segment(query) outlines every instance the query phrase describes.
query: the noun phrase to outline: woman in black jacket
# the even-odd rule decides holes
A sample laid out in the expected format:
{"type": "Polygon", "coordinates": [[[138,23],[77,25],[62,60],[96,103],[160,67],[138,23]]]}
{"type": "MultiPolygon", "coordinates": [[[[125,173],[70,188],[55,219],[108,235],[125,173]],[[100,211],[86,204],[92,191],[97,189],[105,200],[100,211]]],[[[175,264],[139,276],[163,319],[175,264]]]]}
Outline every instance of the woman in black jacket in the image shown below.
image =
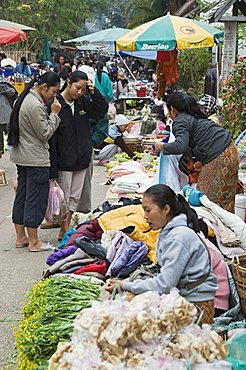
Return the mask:
{"type": "Polygon", "coordinates": [[[170,116],[173,121],[173,133],[176,140],[172,143],[157,143],[154,148],[158,153],[161,149],[164,155],[177,154],[185,154],[190,147],[193,158],[197,161],[201,162],[203,167],[198,179],[197,187],[205,193],[209,199],[229,211],[234,212],[234,207],[237,181],[238,171],[238,154],[229,131],[223,128],[219,125],[208,119],[206,115],[201,111],[199,106],[193,97],[180,92],[174,92],[168,96],[167,101],[170,116]]]}
{"type": "Polygon", "coordinates": [[[93,118],[99,120],[105,115],[108,109],[108,105],[105,99],[93,85],[84,72],[78,71],[74,71],[69,77],[63,87],[62,92],[56,96],[61,105],[61,110],[59,114],[61,121],[59,126],[52,138],[50,142],[51,163],[53,172],[51,177],[58,177],[58,181],[65,195],[69,208],[69,214],[66,220],[62,221],[61,229],[58,237],[59,241],[67,230],[68,231],[72,215],[76,209],[82,190],[86,171],[91,160],[92,149],[89,119],[93,118]]]}

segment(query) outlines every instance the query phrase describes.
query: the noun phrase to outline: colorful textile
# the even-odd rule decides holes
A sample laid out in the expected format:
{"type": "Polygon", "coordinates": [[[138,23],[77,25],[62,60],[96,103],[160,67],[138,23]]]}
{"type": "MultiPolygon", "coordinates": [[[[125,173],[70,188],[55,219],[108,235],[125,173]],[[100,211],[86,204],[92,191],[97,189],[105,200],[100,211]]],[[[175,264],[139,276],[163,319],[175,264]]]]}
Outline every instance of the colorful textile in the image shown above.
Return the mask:
{"type": "Polygon", "coordinates": [[[203,309],[204,310],[203,314],[200,321],[199,320],[199,325],[202,326],[203,324],[207,324],[211,325],[213,324],[214,314],[214,300],[208,300],[210,301],[197,302],[193,302],[195,305],[198,311],[198,317],[201,313],[203,309]]]}
{"type": "Polygon", "coordinates": [[[68,247],[70,245],[75,245],[74,240],[77,238],[84,236],[88,237],[91,241],[96,241],[100,239],[101,239],[102,234],[102,230],[99,224],[97,219],[95,219],[89,222],[89,224],[87,223],[83,224],[73,233],[68,241],[65,246],[66,247],[68,247]]]}
{"type": "Polygon", "coordinates": [[[91,264],[90,264],[79,269],[74,272],[76,274],[80,274],[90,272],[96,272],[102,274],[100,275],[105,275],[106,271],[106,261],[103,260],[103,261],[91,264]]]}
{"type": "Polygon", "coordinates": [[[238,168],[239,162],[237,149],[232,142],[225,151],[216,158],[209,163],[203,166],[200,174],[198,179],[197,188],[205,193],[209,199],[211,201],[217,204],[226,210],[230,212],[234,213],[235,198],[236,192],[238,173],[238,168]]]}
{"type": "Polygon", "coordinates": [[[246,130],[243,130],[245,131],[241,133],[237,139],[235,143],[235,145],[237,148],[239,156],[239,162],[240,160],[239,167],[239,172],[243,172],[246,173],[246,130]]]}
{"type": "Polygon", "coordinates": [[[57,250],[49,255],[47,258],[46,262],[49,266],[53,265],[56,261],[63,259],[74,253],[78,248],[77,246],[70,246],[62,250],[57,250]]]}

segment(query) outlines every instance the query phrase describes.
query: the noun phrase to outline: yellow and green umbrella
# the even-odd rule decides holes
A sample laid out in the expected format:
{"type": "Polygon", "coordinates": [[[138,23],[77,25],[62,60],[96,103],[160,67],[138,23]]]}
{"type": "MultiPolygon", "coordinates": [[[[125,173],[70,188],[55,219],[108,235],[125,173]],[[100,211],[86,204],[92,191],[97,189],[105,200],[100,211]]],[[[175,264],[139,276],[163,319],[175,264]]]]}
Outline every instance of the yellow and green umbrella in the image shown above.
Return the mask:
{"type": "Polygon", "coordinates": [[[176,48],[180,50],[197,48],[210,47],[223,41],[223,31],[216,29],[205,23],[191,19],[168,15],[158,18],[137,27],[115,41],[118,49],[118,50],[135,51],[170,51],[176,48]]]}

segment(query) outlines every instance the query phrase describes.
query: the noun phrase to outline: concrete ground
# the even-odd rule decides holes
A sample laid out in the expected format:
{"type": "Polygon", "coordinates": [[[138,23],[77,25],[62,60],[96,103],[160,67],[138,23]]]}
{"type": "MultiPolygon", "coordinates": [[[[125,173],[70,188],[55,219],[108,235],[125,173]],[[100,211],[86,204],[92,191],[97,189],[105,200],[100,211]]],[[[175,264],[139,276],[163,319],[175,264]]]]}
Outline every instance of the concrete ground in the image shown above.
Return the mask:
{"type": "MultiPolygon", "coordinates": [[[[35,253],[31,253],[25,248],[15,249],[15,234],[11,218],[11,211],[14,198],[14,192],[12,186],[12,182],[15,178],[16,174],[16,170],[14,165],[9,160],[8,154],[5,154],[0,160],[0,168],[5,170],[9,184],[6,186],[0,186],[0,298],[0,369],[10,369],[15,368],[14,349],[14,327],[16,327],[21,319],[21,309],[20,304],[23,300],[25,292],[31,288],[33,284],[41,278],[42,271],[45,267],[45,260],[50,252],[35,253]]],[[[107,186],[100,184],[106,181],[106,168],[95,165],[94,169],[92,195],[92,208],[94,209],[105,200],[107,186]]],[[[58,245],[57,238],[58,229],[51,229],[49,230],[40,230],[40,236],[42,240],[51,242],[54,246],[58,245]]]]}

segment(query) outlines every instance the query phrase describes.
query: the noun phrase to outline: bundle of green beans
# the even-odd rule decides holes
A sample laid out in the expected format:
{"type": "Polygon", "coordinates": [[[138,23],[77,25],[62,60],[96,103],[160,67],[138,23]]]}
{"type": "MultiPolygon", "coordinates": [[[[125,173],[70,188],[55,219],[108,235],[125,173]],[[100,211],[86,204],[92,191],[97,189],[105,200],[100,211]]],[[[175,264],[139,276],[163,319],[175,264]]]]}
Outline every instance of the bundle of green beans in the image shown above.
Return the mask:
{"type": "Polygon", "coordinates": [[[101,291],[99,285],[87,280],[75,279],[67,277],[57,277],[55,276],[37,283],[26,295],[28,302],[23,305],[23,319],[16,334],[16,344],[18,359],[18,370],[40,370],[48,368],[48,360],[55,351],[58,343],[69,341],[73,328],[73,323],[76,316],[83,308],[90,307],[93,300],[99,300],[101,291]]]}

